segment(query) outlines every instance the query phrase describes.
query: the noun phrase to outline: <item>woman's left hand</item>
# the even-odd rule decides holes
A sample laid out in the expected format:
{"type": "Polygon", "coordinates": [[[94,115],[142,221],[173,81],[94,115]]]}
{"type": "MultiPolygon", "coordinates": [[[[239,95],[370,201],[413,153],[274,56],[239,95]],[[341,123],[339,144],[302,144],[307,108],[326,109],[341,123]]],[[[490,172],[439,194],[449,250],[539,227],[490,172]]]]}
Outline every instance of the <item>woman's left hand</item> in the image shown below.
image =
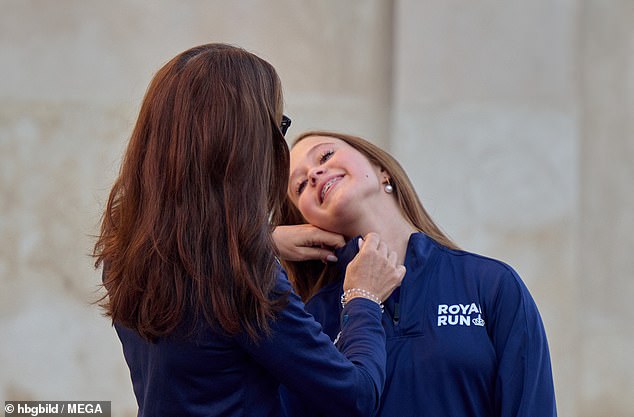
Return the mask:
{"type": "Polygon", "coordinates": [[[309,224],[302,224],[300,225],[289,225],[276,227],[272,234],[274,242],[276,246],[279,257],[284,260],[291,261],[321,260],[333,262],[338,261],[333,250],[345,245],[345,240],[343,236],[335,233],[324,230],[309,224]]]}

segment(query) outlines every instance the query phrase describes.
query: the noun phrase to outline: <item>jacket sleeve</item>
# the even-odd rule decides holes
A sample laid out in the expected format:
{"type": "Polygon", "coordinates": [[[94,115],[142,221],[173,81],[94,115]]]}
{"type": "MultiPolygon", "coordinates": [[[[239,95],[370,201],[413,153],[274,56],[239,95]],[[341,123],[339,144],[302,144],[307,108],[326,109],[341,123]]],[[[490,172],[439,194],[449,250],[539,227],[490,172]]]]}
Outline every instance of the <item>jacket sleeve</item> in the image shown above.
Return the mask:
{"type": "Polygon", "coordinates": [[[549,350],[544,327],[536,305],[527,288],[517,274],[510,267],[500,279],[492,309],[489,313],[489,330],[498,360],[498,368],[495,391],[496,404],[500,417],[553,417],[557,416],[549,350]]]}
{"type": "Polygon", "coordinates": [[[369,300],[359,298],[351,300],[343,310],[341,335],[338,343],[339,351],[310,314],[306,313],[299,297],[293,292],[285,274],[281,272],[276,291],[289,292],[287,306],[278,314],[269,336],[255,343],[242,336],[239,341],[251,356],[294,393],[308,407],[327,415],[372,416],[377,410],[385,379],[386,354],[385,345],[385,335],[381,322],[381,311],[377,304],[369,300]]]}

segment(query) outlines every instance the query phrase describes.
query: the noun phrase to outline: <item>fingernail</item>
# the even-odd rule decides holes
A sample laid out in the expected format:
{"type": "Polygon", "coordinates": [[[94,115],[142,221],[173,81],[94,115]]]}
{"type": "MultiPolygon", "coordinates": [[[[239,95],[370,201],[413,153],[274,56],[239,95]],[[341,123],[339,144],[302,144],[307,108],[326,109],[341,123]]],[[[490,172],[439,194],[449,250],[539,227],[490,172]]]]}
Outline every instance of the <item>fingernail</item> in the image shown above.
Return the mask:
{"type": "Polygon", "coordinates": [[[332,262],[337,262],[338,260],[338,258],[336,256],[332,255],[328,255],[326,258],[327,261],[332,262]]]}

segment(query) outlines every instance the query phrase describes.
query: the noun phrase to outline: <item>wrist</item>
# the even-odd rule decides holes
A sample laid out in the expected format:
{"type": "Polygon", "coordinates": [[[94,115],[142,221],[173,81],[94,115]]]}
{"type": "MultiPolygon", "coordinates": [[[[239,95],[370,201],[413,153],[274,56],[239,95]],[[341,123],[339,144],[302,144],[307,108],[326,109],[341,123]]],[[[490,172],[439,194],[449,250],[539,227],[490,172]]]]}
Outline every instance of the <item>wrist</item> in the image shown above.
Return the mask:
{"type": "Polygon", "coordinates": [[[351,300],[355,298],[364,298],[372,301],[379,305],[382,314],[384,310],[384,306],[380,298],[374,294],[366,290],[358,288],[352,288],[344,291],[341,297],[341,304],[343,308],[351,300]]]}

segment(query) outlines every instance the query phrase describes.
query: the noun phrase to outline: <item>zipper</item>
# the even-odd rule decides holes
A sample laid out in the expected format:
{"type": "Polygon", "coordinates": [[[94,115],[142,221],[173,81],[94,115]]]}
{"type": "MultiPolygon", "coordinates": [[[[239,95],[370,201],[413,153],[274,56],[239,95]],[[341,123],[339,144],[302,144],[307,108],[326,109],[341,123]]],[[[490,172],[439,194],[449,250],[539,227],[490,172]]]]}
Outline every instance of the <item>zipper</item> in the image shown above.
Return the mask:
{"type": "Polygon", "coordinates": [[[388,305],[393,303],[385,302],[385,312],[391,320],[394,326],[396,327],[399,325],[400,317],[400,304],[401,292],[402,288],[398,288],[394,291],[397,293],[393,294],[394,301],[392,306],[388,305]]]}
{"type": "Polygon", "coordinates": [[[397,326],[399,322],[400,318],[400,306],[399,302],[396,302],[394,305],[394,310],[393,317],[392,319],[395,326],[397,326]]]}

